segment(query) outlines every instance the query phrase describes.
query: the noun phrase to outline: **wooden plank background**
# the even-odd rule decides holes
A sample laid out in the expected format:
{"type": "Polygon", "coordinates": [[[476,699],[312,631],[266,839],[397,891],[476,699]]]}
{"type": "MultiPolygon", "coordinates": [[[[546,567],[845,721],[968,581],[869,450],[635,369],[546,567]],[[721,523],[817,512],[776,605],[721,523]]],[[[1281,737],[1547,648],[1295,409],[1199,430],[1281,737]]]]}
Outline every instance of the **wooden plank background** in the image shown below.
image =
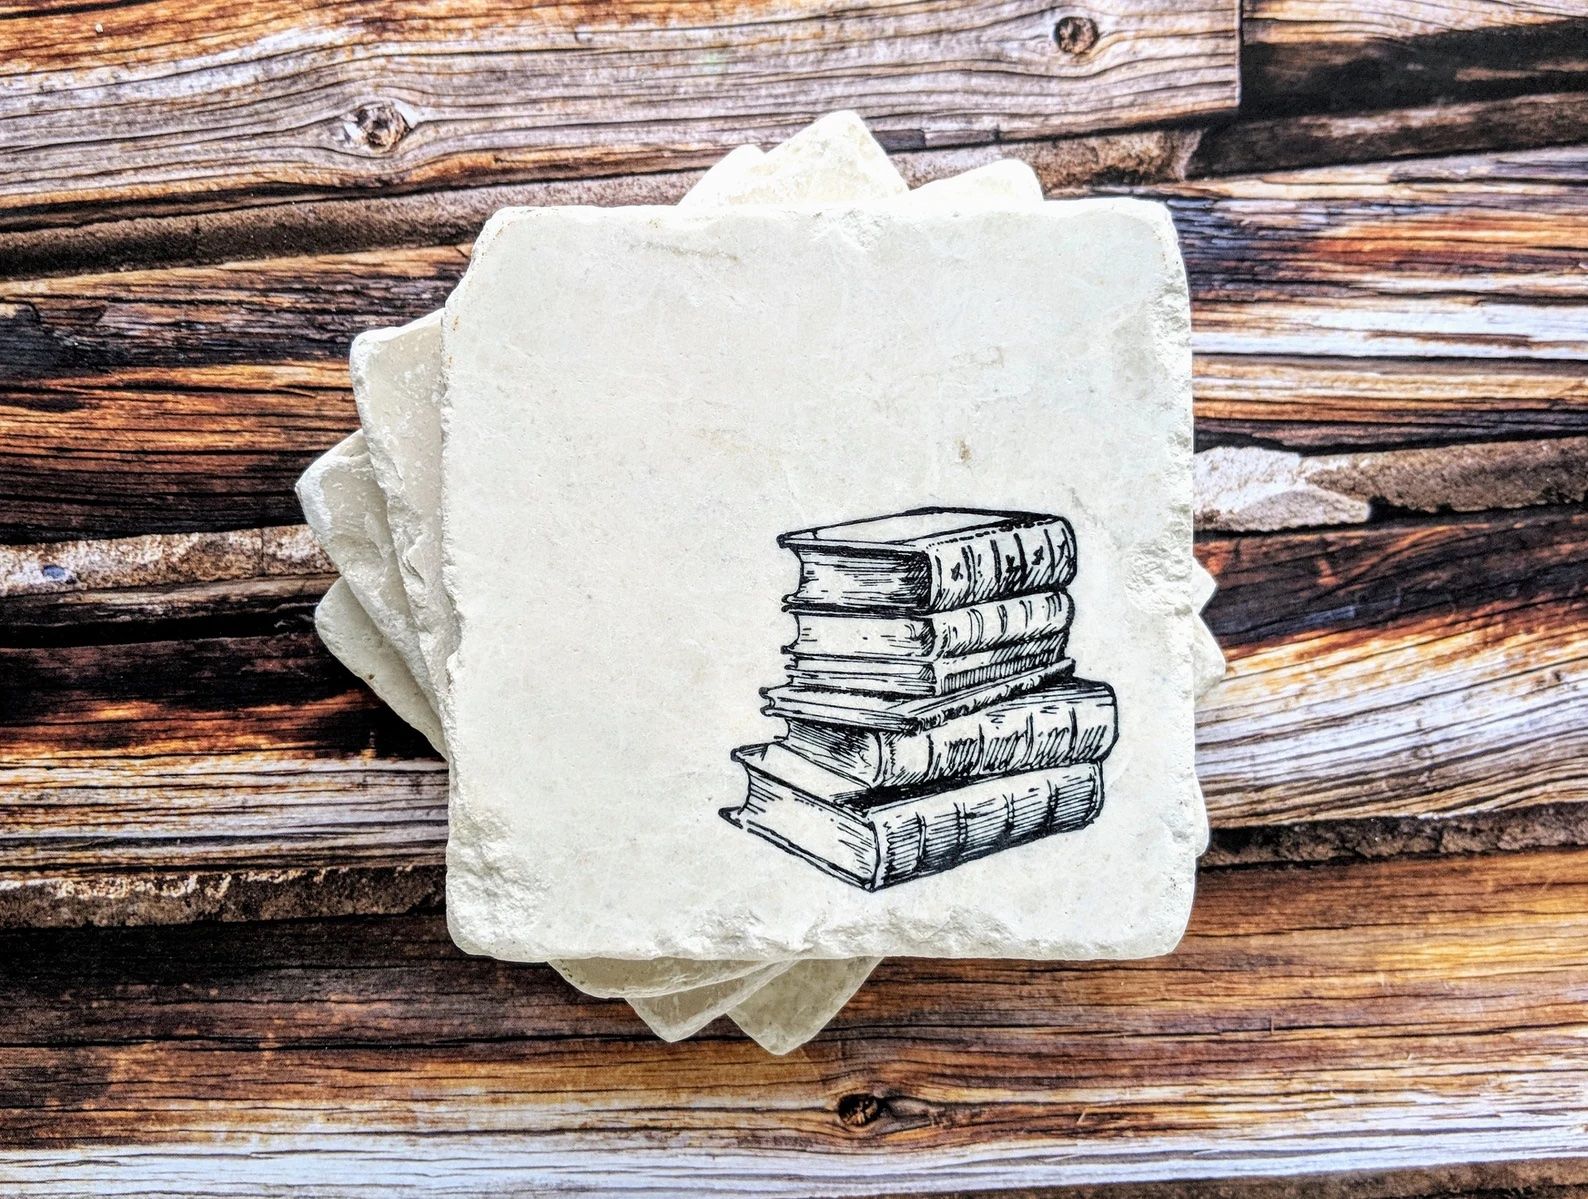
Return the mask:
{"type": "Polygon", "coordinates": [[[0,1179],[11,1194],[476,1194],[488,1191],[811,1195],[1142,1188],[1174,1195],[1588,1193],[1588,21],[1582,1],[1114,0],[1054,8],[1020,0],[571,4],[204,3],[0,4],[0,805],[0,1179]],[[322,650],[310,622],[331,571],[300,526],[291,481],[355,422],[344,359],[353,334],[433,309],[462,275],[471,234],[502,203],[670,202],[725,148],[779,137],[839,105],[860,110],[916,183],[1008,155],[1031,162],[1052,195],[1125,190],[1170,204],[1194,292],[1200,555],[1221,585],[1208,618],[1231,657],[1232,677],[1199,710],[1199,764],[1215,829],[1190,935],[1173,957],[1118,965],[890,961],[817,1041],[774,1060],[719,1025],[684,1046],[655,1043],[622,1005],[578,996],[544,969],[463,958],[439,918],[445,783],[442,765],[322,650]]]}

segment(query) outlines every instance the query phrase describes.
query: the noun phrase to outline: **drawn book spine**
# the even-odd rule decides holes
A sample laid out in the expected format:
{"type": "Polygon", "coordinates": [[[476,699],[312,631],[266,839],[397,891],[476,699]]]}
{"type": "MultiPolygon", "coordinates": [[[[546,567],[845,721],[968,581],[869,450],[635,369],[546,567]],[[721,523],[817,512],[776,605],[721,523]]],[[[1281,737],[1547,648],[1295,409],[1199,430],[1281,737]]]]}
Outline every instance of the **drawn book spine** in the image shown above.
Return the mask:
{"type": "Polygon", "coordinates": [[[1063,589],[1076,571],[1076,542],[1071,524],[1062,518],[1011,517],[968,530],[894,543],[824,542],[814,533],[786,535],[783,543],[800,558],[800,579],[796,591],[784,600],[790,607],[842,612],[883,612],[919,616],[1039,591],[1063,589]]]}
{"type": "Polygon", "coordinates": [[[1101,767],[1093,762],[1053,770],[1005,776],[869,810],[867,816],[880,848],[872,889],[943,871],[972,860],[1060,832],[1081,829],[1094,819],[1102,803],[1101,767]]]}
{"type": "Polygon", "coordinates": [[[910,697],[943,696],[1023,674],[1063,658],[1065,639],[1062,635],[1041,641],[1001,646],[986,651],[923,662],[795,655],[787,677],[795,685],[910,697]]]}
{"type": "Polygon", "coordinates": [[[795,611],[796,637],[785,649],[797,655],[916,661],[927,661],[965,655],[1013,644],[1059,636],[1067,631],[1073,616],[1073,602],[1064,591],[1045,591],[981,603],[921,616],[876,616],[795,611]]]}
{"type": "Polygon", "coordinates": [[[1062,588],[1071,581],[1077,564],[1074,533],[1068,521],[1056,518],[1045,523],[997,530],[945,540],[923,548],[928,564],[929,587],[925,606],[928,611],[946,610],[1037,590],[1062,588]]]}
{"type": "Polygon", "coordinates": [[[1022,674],[949,695],[920,698],[883,696],[868,693],[799,686],[788,684],[763,689],[762,695],[769,701],[763,710],[767,715],[875,729],[910,731],[935,726],[1073,673],[1073,660],[1063,658],[1022,674]]]}
{"type": "Polygon", "coordinates": [[[1117,739],[1117,712],[1114,692],[1105,684],[1077,678],[913,732],[896,732],[789,719],[784,744],[802,756],[866,787],[916,786],[949,779],[1016,773],[1105,758],[1117,739]]]}
{"type": "Polygon", "coordinates": [[[808,763],[791,765],[779,746],[754,746],[738,752],[751,780],[745,805],[722,813],[727,820],[869,891],[944,871],[969,861],[1054,834],[1083,828],[1097,817],[1103,802],[1101,767],[1093,762],[981,780],[890,798],[887,791],[859,797],[847,781],[808,763]]]}

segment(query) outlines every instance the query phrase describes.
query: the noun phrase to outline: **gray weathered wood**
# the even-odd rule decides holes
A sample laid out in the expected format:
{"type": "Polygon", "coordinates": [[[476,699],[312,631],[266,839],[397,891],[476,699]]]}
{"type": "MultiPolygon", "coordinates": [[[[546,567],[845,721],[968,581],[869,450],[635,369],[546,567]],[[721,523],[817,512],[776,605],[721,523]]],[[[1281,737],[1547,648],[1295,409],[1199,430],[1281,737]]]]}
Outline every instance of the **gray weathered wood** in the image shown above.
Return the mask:
{"type": "Polygon", "coordinates": [[[149,0],[94,13],[27,5],[0,26],[0,209],[5,226],[57,223],[112,211],[164,212],[186,204],[229,205],[288,194],[311,195],[621,173],[703,165],[738,143],[777,141],[824,112],[851,107],[868,117],[888,146],[901,148],[1032,137],[1183,119],[1232,109],[1238,96],[1238,0],[1097,0],[1080,17],[1031,0],[837,4],[777,0],[740,8],[678,2],[627,8],[590,0],[553,6],[440,4],[419,15],[390,4],[327,7],[308,23],[299,4],[253,5],[245,22],[215,3],[149,0]]]}

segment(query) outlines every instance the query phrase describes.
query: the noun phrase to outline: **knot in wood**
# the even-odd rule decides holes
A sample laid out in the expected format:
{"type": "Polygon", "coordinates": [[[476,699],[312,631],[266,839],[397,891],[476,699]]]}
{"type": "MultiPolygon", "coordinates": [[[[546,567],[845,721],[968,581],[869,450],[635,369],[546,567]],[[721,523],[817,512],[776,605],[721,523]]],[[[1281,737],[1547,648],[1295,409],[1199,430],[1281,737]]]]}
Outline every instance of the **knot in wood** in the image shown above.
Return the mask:
{"type": "Polygon", "coordinates": [[[839,1099],[837,1106],[837,1114],[841,1123],[847,1127],[863,1127],[874,1122],[886,1112],[886,1102],[879,1097],[869,1094],[862,1093],[847,1095],[839,1099]]]}
{"type": "Polygon", "coordinates": [[[352,118],[356,140],[375,153],[385,153],[394,148],[411,128],[396,105],[389,101],[382,100],[362,105],[353,113],[352,118]]]}
{"type": "Polygon", "coordinates": [[[1054,26],[1053,37],[1055,44],[1062,52],[1073,55],[1081,55],[1090,50],[1097,42],[1099,35],[1097,25],[1089,18],[1078,15],[1068,15],[1059,19],[1054,26]]]}

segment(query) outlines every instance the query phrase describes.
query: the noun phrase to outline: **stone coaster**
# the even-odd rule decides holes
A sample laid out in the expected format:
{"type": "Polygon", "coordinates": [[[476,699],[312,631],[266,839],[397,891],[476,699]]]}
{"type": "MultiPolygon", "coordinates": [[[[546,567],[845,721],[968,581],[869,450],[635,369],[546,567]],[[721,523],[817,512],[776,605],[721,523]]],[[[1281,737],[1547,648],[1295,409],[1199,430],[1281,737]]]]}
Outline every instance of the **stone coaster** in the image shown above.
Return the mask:
{"type": "Polygon", "coordinates": [[[315,629],[332,654],[367,685],[402,719],[425,736],[435,750],[445,756],[445,742],[433,707],[402,659],[356,599],[345,578],[337,578],[315,609],[315,629]]]}
{"type": "Polygon", "coordinates": [[[445,315],[444,574],[462,632],[451,666],[452,833],[449,845],[449,922],[460,945],[500,957],[776,958],[905,954],[1061,958],[1143,956],[1172,948],[1185,924],[1205,822],[1193,774],[1188,301],[1172,228],[1162,207],[1125,199],[979,211],[869,207],[845,210],[522,209],[493,218],[445,315]],[[878,688],[846,651],[783,659],[793,629],[782,602],[842,616],[879,612],[904,621],[990,604],[987,626],[1017,625],[1016,600],[1055,589],[1073,597],[1073,623],[978,640],[973,654],[887,675],[897,704],[846,703],[878,688]],[[780,688],[773,708],[844,728],[889,719],[888,731],[964,744],[978,719],[1034,723],[1040,746],[1006,754],[1007,738],[923,795],[845,785],[842,770],[778,743],[756,692],[787,672],[802,709],[780,688]],[[1064,703],[1086,703],[1090,733],[1063,741],[1064,703]],[[1086,684],[1071,697],[1049,695],[1072,671],[1086,684]]]}

